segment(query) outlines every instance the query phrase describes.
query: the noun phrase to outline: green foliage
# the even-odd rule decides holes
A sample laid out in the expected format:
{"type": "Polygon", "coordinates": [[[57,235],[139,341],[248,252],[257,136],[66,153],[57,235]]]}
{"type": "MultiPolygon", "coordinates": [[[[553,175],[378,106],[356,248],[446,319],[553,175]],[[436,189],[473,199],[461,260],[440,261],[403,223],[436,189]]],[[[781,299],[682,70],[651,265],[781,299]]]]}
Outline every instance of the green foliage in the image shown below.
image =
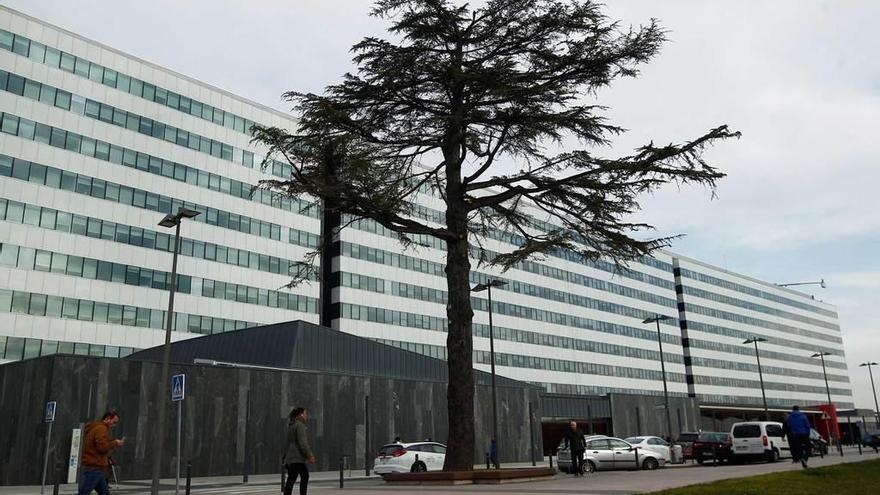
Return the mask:
{"type": "Polygon", "coordinates": [[[818,495],[839,494],[856,495],[876,493],[880,482],[880,461],[873,460],[865,462],[842,464],[825,467],[769,474],[747,478],[733,479],[669,490],[653,492],[657,495],[818,495]]]}
{"type": "Polygon", "coordinates": [[[652,226],[624,220],[639,207],[637,197],[671,182],[703,184],[711,188],[723,175],[700,157],[705,145],[737,135],[722,125],[693,140],[657,147],[651,142],[625,157],[605,158],[597,152],[624,129],[607,122],[600,106],[585,101],[616,78],[637,76],[638,67],[656,55],[666,36],[655,20],[642,27],[624,29],[607,19],[597,3],[550,0],[490,0],[485,7],[476,9],[444,0],[381,0],[372,13],[390,21],[389,31],[396,41],[369,37],[352,47],[358,70],[319,95],[291,92],[284,95],[295,104],[301,119],[297,135],[280,129],[257,128],[257,140],[270,146],[272,154],[294,164],[294,176],[288,182],[270,181],[263,185],[277,190],[335,199],[339,212],[374,219],[403,236],[421,233],[452,241],[461,235],[444,226],[413,220],[413,204],[420,188],[431,188],[450,205],[466,209],[471,241],[479,243],[490,227],[517,234],[527,239],[519,249],[488,261],[507,268],[524,259],[555,249],[568,249],[593,259],[603,256],[622,261],[643,256],[668,243],[669,238],[639,240],[635,234],[652,226]],[[547,144],[578,141],[584,148],[548,155],[547,144]],[[325,181],[327,167],[332,169],[333,184],[325,181]],[[514,173],[496,173],[501,164],[514,173]]]}

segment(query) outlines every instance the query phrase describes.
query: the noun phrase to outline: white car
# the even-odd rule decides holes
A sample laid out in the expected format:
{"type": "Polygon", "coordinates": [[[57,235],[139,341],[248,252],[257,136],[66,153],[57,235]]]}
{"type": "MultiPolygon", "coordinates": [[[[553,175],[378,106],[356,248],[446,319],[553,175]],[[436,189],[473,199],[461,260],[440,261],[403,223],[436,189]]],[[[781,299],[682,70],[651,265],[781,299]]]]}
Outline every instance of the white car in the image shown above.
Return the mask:
{"type": "Polygon", "coordinates": [[[417,442],[413,443],[393,443],[381,447],[374,463],[374,473],[381,475],[392,473],[418,472],[442,470],[445,461],[446,445],[434,442],[417,442]]]}
{"type": "MultiPolygon", "coordinates": [[[[602,436],[587,436],[583,470],[589,473],[597,470],[638,469],[653,470],[664,466],[667,462],[661,455],[655,452],[636,447],[618,438],[602,436]]],[[[558,463],[560,471],[571,472],[571,455],[563,440],[558,451],[558,463]]]]}
{"type": "Polygon", "coordinates": [[[783,424],[776,422],[757,421],[736,423],[732,425],[731,434],[733,441],[732,458],[762,458],[770,462],[777,462],[780,458],[791,457],[790,448],[787,441],[783,436],[783,424]]]}
{"type": "Polygon", "coordinates": [[[672,463],[671,449],[671,445],[662,438],[655,436],[637,436],[635,437],[630,437],[625,439],[625,441],[640,449],[644,449],[655,452],[661,455],[667,463],[672,463]]]}

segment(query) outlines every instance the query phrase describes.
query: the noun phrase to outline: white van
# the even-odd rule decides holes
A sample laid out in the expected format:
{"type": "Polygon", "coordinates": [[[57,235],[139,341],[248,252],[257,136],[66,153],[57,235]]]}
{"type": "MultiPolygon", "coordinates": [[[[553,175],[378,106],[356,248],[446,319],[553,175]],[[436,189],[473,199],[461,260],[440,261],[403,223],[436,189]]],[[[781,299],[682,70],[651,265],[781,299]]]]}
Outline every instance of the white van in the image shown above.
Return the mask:
{"type": "Polygon", "coordinates": [[[732,424],[731,433],[733,444],[732,453],[735,459],[762,458],[770,462],[775,462],[782,458],[791,457],[790,450],[787,439],[783,439],[783,424],[776,422],[744,422],[732,424]]]}

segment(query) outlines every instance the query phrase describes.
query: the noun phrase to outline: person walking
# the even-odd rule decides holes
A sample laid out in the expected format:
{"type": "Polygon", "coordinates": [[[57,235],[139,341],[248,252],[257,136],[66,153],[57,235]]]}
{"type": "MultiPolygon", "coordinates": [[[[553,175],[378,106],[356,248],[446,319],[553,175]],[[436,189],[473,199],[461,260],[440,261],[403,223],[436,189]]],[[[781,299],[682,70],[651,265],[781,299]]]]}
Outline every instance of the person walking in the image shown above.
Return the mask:
{"type": "Polygon", "coordinates": [[[124,439],[111,439],[109,431],[121,421],[117,411],[108,411],[101,419],[88,423],[85,428],[85,436],[83,441],[81,462],[82,472],[78,491],[78,495],[88,495],[93,491],[97,491],[99,495],[110,495],[108,476],[110,465],[109,455],[115,449],[124,445],[124,439]]]}
{"type": "Polygon", "coordinates": [[[490,461],[492,465],[495,469],[499,469],[498,459],[497,454],[497,441],[495,437],[492,437],[490,442],[489,451],[489,455],[490,461]]]}
{"type": "Polygon", "coordinates": [[[809,421],[805,414],[801,412],[798,405],[794,405],[791,412],[785,420],[784,428],[784,432],[787,436],[793,462],[800,462],[803,468],[808,468],[807,460],[809,456],[810,446],[810,426],[809,421]]]}
{"type": "Polygon", "coordinates": [[[302,407],[297,407],[292,410],[289,416],[286,450],[283,459],[288,475],[283,491],[283,495],[291,495],[298,476],[300,480],[300,495],[307,495],[309,472],[306,463],[315,464],[316,460],[308,444],[306,423],[308,419],[308,411],[302,407]]]}
{"type": "Polygon", "coordinates": [[[577,428],[577,422],[571,421],[569,427],[564,436],[565,445],[570,449],[572,472],[575,476],[581,476],[583,468],[585,450],[586,446],[583,432],[577,428]]]}

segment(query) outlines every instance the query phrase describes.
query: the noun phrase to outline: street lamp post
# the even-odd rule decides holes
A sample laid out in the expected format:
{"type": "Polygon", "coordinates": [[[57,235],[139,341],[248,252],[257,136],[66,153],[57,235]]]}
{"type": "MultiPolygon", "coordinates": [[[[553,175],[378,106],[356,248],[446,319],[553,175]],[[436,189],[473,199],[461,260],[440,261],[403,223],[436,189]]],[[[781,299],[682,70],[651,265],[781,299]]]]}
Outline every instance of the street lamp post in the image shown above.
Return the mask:
{"type": "Polygon", "coordinates": [[[155,495],[159,494],[159,484],[161,469],[164,438],[167,400],[169,399],[166,387],[168,381],[169,370],[171,335],[173,326],[174,304],[174,298],[177,285],[177,264],[180,245],[180,226],[183,219],[197,217],[200,213],[191,209],[180,208],[176,215],[167,214],[159,223],[160,227],[175,228],[175,238],[174,243],[166,325],[165,340],[163,348],[163,355],[161,379],[157,387],[156,400],[156,406],[158,410],[158,419],[156,432],[157,444],[153,459],[151,494],[155,495]]]}
{"type": "Polygon", "coordinates": [[[643,324],[656,323],[657,331],[657,336],[659,348],[664,395],[667,431],[671,442],[673,436],[671,418],[670,414],[669,399],[665,367],[665,362],[663,354],[662,337],[659,322],[672,319],[671,317],[662,315],[655,315],[655,316],[644,319],[643,324]]]}
{"type": "Polygon", "coordinates": [[[486,290],[488,294],[489,335],[490,349],[491,383],[493,418],[493,438],[495,442],[496,467],[500,467],[500,463],[498,460],[500,457],[500,444],[498,436],[498,422],[497,403],[496,380],[494,345],[493,320],[492,301],[491,291],[492,287],[501,287],[507,285],[507,282],[496,279],[491,279],[486,282],[479,284],[473,288],[473,292],[480,292],[486,290]]]}
{"type": "MultiPolygon", "coordinates": [[[[824,357],[832,354],[828,352],[813,353],[812,358],[819,357],[821,360],[827,396],[829,407],[832,407],[832,402],[824,357]]],[[[829,426],[829,432],[836,443],[841,456],[843,455],[842,447],[836,433],[837,429],[835,424],[833,429],[832,427],[829,413],[828,428],[829,426]]]]}
{"type": "Polygon", "coordinates": [[[871,368],[879,364],[876,362],[866,362],[860,364],[860,367],[867,367],[869,372],[870,382],[875,404],[875,412],[877,424],[880,425],[880,405],[878,405],[878,401],[877,394],[874,382],[871,368]]]}
{"type": "Polygon", "coordinates": [[[763,405],[765,416],[765,421],[770,421],[770,416],[766,396],[759,353],[758,346],[758,342],[766,342],[767,339],[760,337],[753,337],[744,341],[743,344],[754,344],[760,383],[762,395],[763,405]]]}

